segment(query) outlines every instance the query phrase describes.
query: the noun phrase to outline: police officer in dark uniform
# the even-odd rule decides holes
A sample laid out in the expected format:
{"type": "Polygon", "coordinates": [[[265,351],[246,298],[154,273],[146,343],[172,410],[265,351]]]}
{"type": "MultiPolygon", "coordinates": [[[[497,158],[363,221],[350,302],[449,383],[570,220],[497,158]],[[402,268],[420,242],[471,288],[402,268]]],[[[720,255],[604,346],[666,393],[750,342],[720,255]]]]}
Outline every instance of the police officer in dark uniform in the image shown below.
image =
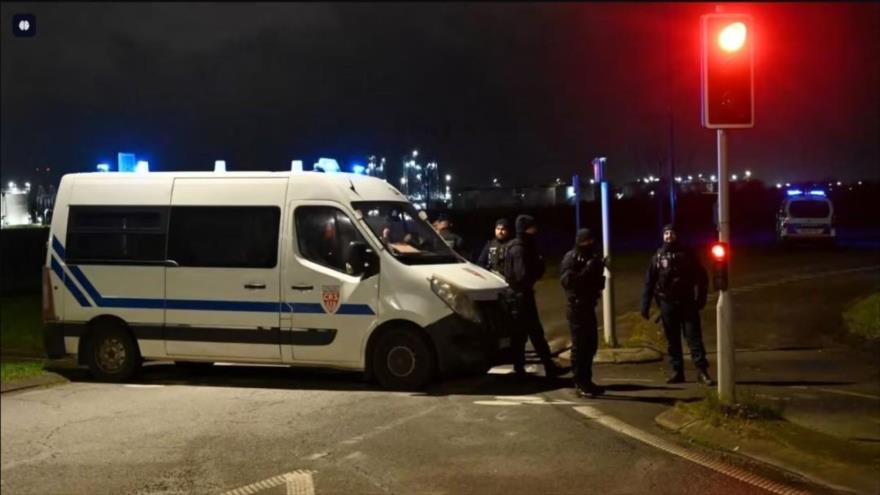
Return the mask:
{"type": "Polygon", "coordinates": [[[561,274],[561,284],[565,291],[567,302],[567,318],[570,327],[572,344],[571,355],[574,374],[574,384],[577,395],[583,397],[602,395],[606,389],[592,382],[592,363],[598,347],[598,330],[595,309],[599,297],[605,283],[603,259],[594,251],[594,237],[589,229],[580,229],[576,235],[575,248],[564,255],[560,268],[561,274]]]}
{"type": "Polygon", "coordinates": [[[459,254],[463,254],[464,250],[464,242],[463,238],[451,230],[452,222],[449,216],[442,212],[437,218],[436,227],[439,234],[446,244],[459,254]]]}
{"type": "Polygon", "coordinates": [[[477,264],[482,267],[499,274],[503,273],[504,248],[509,240],[510,225],[506,218],[500,218],[495,223],[494,237],[487,242],[484,247],[477,260],[477,264]]]}
{"type": "Polygon", "coordinates": [[[681,340],[682,333],[687,341],[693,362],[698,370],[698,382],[710,386],[713,382],[708,373],[708,363],[702,337],[699,311],[706,307],[708,279],[706,271],[694,253],[682,247],[677,239],[675,227],[667,224],[663,229],[663,245],[652,258],[647,272],[642,299],[641,316],[648,320],[652,297],[655,298],[661,311],[661,318],[668,345],[668,352],[673,373],[666,383],[684,383],[683,354],[681,340]]]}
{"type": "Polygon", "coordinates": [[[505,252],[503,274],[510,288],[508,299],[512,321],[515,328],[511,340],[515,373],[521,376],[525,374],[525,348],[526,338],[530,339],[535,350],[542,362],[547,377],[554,377],[568,371],[554,363],[539,317],[534,292],[534,284],[543,276],[545,269],[544,259],[538,251],[535,238],[537,229],[534,218],[528,215],[519,215],[516,220],[516,238],[510,241],[505,252]]]}

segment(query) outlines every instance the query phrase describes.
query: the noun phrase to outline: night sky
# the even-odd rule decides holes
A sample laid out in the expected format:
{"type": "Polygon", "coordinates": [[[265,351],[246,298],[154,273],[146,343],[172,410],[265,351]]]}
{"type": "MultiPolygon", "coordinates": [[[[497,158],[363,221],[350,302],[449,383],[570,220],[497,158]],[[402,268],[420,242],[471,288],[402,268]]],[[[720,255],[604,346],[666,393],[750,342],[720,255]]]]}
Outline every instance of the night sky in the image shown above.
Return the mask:
{"type": "MultiPolygon", "coordinates": [[[[387,156],[395,180],[401,156],[415,147],[454,176],[454,185],[487,185],[494,175],[509,185],[536,183],[586,172],[591,156],[607,155],[612,180],[628,180],[656,172],[668,153],[670,112],[674,123],[674,154],[678,174],[712,173],[715,166],[715,134],[699,126],[699,15],[714,12],[714,4],[282,4],[52,4],[2,3],[2,180],[28,180],[36,167],[52,167],[52,173],[91,171],[101,160],[114,163],[117,151],[130,151],[150,161],[152,170],[212,170],[214,159],[226,159],[230,170],[287,170],[291,159],[303,159],[308,167],[320,156],[336,157],[345,165],[371,154],[387,156]],[[12,15],[34,13],[38,22],[36,38],[13,38],[12,15]]],[[[732,172],[751,169],[755,177],[769,182],[837,177],[846,180],[880,177],[880,3],[837,4],[734,4],[727,11],[752,13],[756,22],[756,128],[731,132],[729,142],[732,172]]]]}

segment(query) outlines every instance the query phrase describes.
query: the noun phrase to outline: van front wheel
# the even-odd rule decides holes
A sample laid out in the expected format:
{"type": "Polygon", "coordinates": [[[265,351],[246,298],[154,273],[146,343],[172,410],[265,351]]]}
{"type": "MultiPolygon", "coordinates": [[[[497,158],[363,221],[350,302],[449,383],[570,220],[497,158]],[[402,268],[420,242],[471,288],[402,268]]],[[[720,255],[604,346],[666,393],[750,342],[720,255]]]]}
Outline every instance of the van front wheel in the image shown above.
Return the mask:
{"type": "Polygon", "coordinates": [[[136,345],[129,332],[117,327],[105,326],[95,330],[91,338],[91,344],[88,353],[88,364],[91,376],[100,381],[113,382],[121,382],[131,377],[140,365],[141,361],[140,355],[136,345]]]}
{"type": "Polygon", "coordinates": [[[373,353],[372,360],[374,374],[382,387],[395,390],[421,390],[435,376],[436,368],[436,359],[432,348],[426,337],[417,331],[404,328],[391,330],[381,335],[373,353]]]}

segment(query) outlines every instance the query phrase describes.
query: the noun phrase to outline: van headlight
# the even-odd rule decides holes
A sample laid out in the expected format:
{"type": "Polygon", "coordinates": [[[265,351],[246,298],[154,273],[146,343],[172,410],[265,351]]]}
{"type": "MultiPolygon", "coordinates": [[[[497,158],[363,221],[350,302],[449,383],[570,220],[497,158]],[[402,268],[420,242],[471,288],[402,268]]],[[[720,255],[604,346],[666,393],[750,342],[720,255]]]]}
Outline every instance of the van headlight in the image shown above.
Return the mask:
{"type": "Polygon", "coordinates": [[[437,278],[433,275],[429,280],[432,291],[448,306],[456,313],[468,320],[479,323],[481,322],[481,318],[474,302],[466,294],[462,289],[449,282],[437,278]]]}

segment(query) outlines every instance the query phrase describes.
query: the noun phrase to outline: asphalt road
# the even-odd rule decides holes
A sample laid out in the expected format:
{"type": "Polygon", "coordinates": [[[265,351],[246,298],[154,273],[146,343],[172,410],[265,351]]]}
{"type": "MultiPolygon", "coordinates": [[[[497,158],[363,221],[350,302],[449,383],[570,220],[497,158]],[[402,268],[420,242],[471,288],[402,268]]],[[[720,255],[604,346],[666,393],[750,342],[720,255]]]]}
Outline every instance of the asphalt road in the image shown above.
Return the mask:
{"type": "MultiPolygon", "coordinates": [[[[655,493],[736,494],[767,493],[762,489],[673,454],[580,413],[575,407],[590,406],[675,446],[680,441],[652,424],[652,417],[676,401],[699,398],[703,391],[694,383],[673,387],[663,384],[664,365],[597,366],[597,379],[611,385],[608,399],[577,399],[566,380],[548,380],[535,376],[522,383],[499,368],[485,376],[436,384],[424,394],[394,393],[375,390],[355,374],[274,367],[219,366],[201,373],[186,373],[167,363],[150,363],[132,384],[91,383],[82,370],[65,371],[72,383],[52,388],[3,394],[0,404],[2,423],[2,466],[0,488],[4,494],[51,494],[318,493],[655,493]]],[[[854,295],[877,288],[877,272],[849,272],[784,282],[794,275],[829,273],[879,263],[875,253],[843,253],[778,260],[757,257],[750,272],[742,262],[734,279],[760,286],[736,296],[738,323],[744,330],[736,345],[748,349],[768,349],[804,340],[813,346],[839,346],[834,319],[834,312],[854,295]],[[766,327],[750,330],[755,322],[766,322],[766,327]]],[[[686,450],[788,486],[819,494],[826,491],[796,478],[735,457],[727,457],[686,444],[686,450]]],[[[621,274],[621,294],[635,294],[641,269],[621,274]]],[[[711,328],[706,328],[707,345],[714,348],[711,328]]]]}

